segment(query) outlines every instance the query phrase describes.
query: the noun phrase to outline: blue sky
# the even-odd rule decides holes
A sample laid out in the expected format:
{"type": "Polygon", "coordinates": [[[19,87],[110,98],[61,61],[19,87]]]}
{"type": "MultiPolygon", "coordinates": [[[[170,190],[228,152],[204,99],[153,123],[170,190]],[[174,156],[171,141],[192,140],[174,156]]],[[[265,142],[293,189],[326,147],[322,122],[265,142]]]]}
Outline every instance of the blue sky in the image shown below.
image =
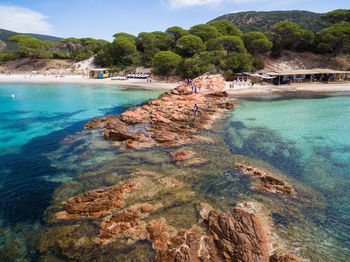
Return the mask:
{"type": "Polygon", "coordinates": [[[40,33],[63,37],[92,37],[101,39],[112,40],[112,34],[119,32],[125,32],[137,35],[139,32],[164,31],[169,27],[176,25],[187,29],[193,25],[207,22],[216,17],[228,13],[251,10],[258,11],[283,10],[307,10],[317,12],[325,12],[340,8],[345,9],[350,9],[350,0],[286,0],[282,1],[270,0],[142,0],[47,0],[20,0],[6,1],[0,0],[0,28],[21,32],[40,33]]]}

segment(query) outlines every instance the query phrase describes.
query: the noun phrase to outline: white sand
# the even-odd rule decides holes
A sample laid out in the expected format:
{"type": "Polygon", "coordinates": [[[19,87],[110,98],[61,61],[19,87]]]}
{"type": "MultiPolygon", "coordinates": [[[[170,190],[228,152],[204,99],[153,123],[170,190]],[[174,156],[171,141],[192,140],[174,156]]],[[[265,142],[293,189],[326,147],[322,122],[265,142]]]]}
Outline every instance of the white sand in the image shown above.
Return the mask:
{"type": "MultiPolygon", "coordinates": [[[[169,83],[161,81],[152,80],[152,83],[149,83],[144,79],[115,80],[107,79],[90,79],[86,76],[78,75],[67,75],[64,77],[53,75],[47,76],[40,74],[31,75],[19,74],[5,75],[7,74],[0,74],[0,83],[56,83],[88,84],[103,85],[112,85],[130,87],[140,87],[150,89],[155,89],[170,90],[176,87],[179,83],[169,83]]],[[[226,86],[225,91],[234,96],[249,96],[264,95],[279,94],[287,92],[313,92],[317,93],[324,92],[335,92],[350,91],[350,82],[342,83],[336,83],[328,84],[322,83],[282,85],[278,86],[274,85],[263,85],[255,84],[251,89],[249,85],[243,86],[236,86],[232,89],[229,88],[230,82],[226,82],[226,86]]]]}
{"type": "Polygon", "coordinates": [[[309,83],[286,85],[278,85],[280,86],[272,85],[262,85],[256,84],[252,87],[248,86],[234,86],[234,88],[230,89],[230,82],[226,82],[226,86],[225,91],[232,95],[237,96],[247,96],[266,95],[286,93],[299,92],[315,93],[334,92],[339,92],[350,91],[350,82],[342,83],[329,83],[331,84],[323,83],[315,83],[309,84],[309,83]]]}
{"type": "Polygon", "coordinates": [[[151,89],[159,89],[170,90],[174,88],[179,84],[175,83],[169,83],[162,81],[157,81],[153,79],[151,83],[147,83],[146,79],[134,79],[122,80],[100,79],[90,79],[86,76],[84,77],[81,75],[67,75],[63,77],[55,75],[51,75],[47,76],[40,74],[27,75],[23,74],[11,74],[13,75],[0,74],[0,83],[61,83],[84,84],[107,85],[112,85],[130,87],[141,87],[151,89]]]}

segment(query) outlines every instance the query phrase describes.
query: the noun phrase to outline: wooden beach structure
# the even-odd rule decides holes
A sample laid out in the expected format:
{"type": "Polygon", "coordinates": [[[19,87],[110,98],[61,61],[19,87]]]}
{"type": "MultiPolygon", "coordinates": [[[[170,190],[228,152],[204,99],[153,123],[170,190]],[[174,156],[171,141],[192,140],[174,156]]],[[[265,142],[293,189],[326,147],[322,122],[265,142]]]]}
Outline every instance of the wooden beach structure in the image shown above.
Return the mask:
{"type": "Polygon", "coordinates": [[[341,83],[350,81],[350,71],[344,71],[328,69],[311,69],[307,70],[300,70],[280,71],[264,72],[264,75],[268,75],[274,77],[272,82],[276,85],[289,84],[308,83],[312,84],[313,83],[341,83]]]}
{"type": "Polygon", "coordinates": [[[93,69],[89,70],[89,78],[102,79],[106,78],[110,78],[112,76],[112,72],[111,74],[108,69],[104,68],[101,68],[97,69],[93,69]]]}

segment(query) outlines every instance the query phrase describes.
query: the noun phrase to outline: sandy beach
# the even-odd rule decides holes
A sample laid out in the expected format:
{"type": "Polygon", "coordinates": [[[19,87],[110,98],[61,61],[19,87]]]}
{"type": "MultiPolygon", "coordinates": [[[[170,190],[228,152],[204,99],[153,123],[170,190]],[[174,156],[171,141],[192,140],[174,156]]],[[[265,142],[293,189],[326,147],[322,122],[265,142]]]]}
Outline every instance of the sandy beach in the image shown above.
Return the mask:
{"type": "MultiPolygon", "coordinates": [[[[63,83],[77,84],[112,85],[130,87],[135,87],[151,89],[171,90],[178,86],[178,82],[173,82],[169,83],[164,81],[160,81],[154,80],[150,83],[143,79],[114,80],[110,79],[90,79],[86,76],[78,75],[66,75],[63,77],[52,75],[34,74],[36,75],[14,74],[8,75],[0,74],[0,83],[56,83],[54,84],[63,83]]],[[[237,97],[250,96],[255,96],[276,94],[300,92],[306,93],[307,92],[314,93],[339,92],[350,91],[350,82],[342,83],[333,83],[329,84],[325,83],[312,83],[285,85],[275,86],[277,85],[264,85],[256,84],[252,87],[248,86],[235,86],[230,89],[230,82],[226,82],[225,91],[232,95],[237,97]]]]}
{"type": "Polygon", "coordinates": [[[15,74],[8,75],[0,74],[0,83],[43,83],[68,84],[84,84],[107,85],[112,85],[130,87],[141,87],[151,89],[160,89],[169,90],[174,89],[177,85],[177,83],[168,83],[164,81],[160,81],[154,80],[150,83],[145,80],[147,79],[139,79],[117,80],[113,80],[109,78],[105,79],[90,79],[86,76],[84,77],[81,75],[66,75],[63,77],[53,75],[33,74],[35,75],[15,74]]]}
{"type": "Polygon", "coordinates": [[[247,86],[230,88],[230,82],[226,82],[225,91],[231,95],[239,97],[246,96],[253,96],[266,95],[288,93],[318,93],[341,92],[350,92],[350,82],[342,83],[334,83],[330,84],[324,83],[317,83],[307,84],[309,83],[302,84],[282,85],[278,86],[274,85],[262,85],[256,84],[252,87],[247,86]]]}

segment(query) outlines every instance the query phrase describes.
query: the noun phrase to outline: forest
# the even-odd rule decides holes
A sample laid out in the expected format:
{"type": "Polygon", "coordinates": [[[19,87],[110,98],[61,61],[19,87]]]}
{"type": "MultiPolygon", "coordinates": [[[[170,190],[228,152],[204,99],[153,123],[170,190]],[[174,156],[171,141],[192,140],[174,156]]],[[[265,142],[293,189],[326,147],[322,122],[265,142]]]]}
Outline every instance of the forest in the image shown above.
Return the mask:
{"type": "Polygon", "coordinates": [[[219,20],[193,26],[187,30],[177,26],[169,27],[166,31],[142,32],[136,36],[121,32],[114,35],[114,40],[111,42],[89,38],[66,38],[57,42],[43,41],[27,35],[13,35],[9,40],[18,44],[20,50],[0,55],[0,61],[7,61],[24,57],[54,59],[70,59],[76,61],[81,61],[93,56],[96,64],[110,68],[114,71],[130,70],[130,72],[138,66],[153,67],[153,73],[162,76],[178,75],[184,77],[195,77],[207,72],[228,75],[238,72],[247,71],[253,72],[264,68],[264,56],[269,55],[277,58],[285,49],[297,52],[303,52],[307,51],[317,53],[350,54],[350,10],[344,9],[338,9],[320,16],[318,23],[323,24],[323,29],[317,32],[310,31],[293,22],[285,21],[279,22],[273,25],[266,32],[252,31],[244,33],[236,26],[227,20],[219,20]]]}

